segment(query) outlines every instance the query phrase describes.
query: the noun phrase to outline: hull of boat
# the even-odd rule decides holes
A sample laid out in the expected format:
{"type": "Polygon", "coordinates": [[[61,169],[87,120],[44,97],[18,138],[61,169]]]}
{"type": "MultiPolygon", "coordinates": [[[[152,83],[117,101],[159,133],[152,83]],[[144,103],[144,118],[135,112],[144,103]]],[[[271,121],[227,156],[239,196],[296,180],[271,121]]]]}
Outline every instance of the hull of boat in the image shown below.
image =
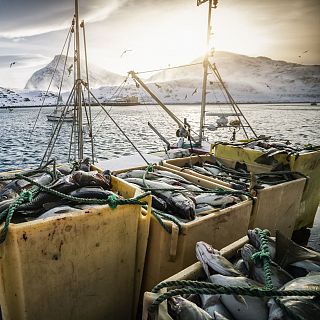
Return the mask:
{"type": "MultiPolygon", "coordinates": [[[[56,122],[60,120],[61,118],[60,116],[48,115],[47,116],[47,120],[49,121],[56,122]]],[[[73,116],[69,116],[67,117],[66,117],[62,120],[65,122],[72,122],[73,120],[73,116]]]]}

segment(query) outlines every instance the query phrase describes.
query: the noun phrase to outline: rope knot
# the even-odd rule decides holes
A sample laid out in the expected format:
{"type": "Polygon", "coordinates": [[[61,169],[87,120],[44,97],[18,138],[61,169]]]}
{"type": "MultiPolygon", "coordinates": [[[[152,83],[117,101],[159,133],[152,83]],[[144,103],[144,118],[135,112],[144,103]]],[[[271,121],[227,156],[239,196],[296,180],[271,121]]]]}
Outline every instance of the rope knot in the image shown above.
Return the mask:
{"type": "Polygon", "coordinates": [[[33,192],[30,190],[22,190],[21,194],[20,192],[20,197],[24,200],[28,200],[26,201],[31,202],[33,198],[33,192]]]}
{"type": "Polygon", "coordinates": [[[270,254],[269,252],[259,251],[257,252],[253,254],[252,253],[251,260],[255,263],[257,263],[259,261],[264,261],[262,260],[266,259],[270,261],[271,259],[270,254]]]}
{"type": "Polygon", "coordinates": [[[118,197],[115,195],[111,195],[107,198],[108,204],[111,207],[109,208],[115,209],[117,207],[118,203],[118,197]]]}

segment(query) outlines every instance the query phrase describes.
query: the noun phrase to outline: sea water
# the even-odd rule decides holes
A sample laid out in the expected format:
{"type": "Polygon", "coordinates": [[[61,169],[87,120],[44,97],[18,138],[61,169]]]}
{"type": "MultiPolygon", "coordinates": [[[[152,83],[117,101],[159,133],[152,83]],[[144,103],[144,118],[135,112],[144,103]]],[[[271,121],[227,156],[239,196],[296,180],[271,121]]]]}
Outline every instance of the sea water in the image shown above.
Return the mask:
{"type": "MultiPolygon", "coordinates": [[[[0,171],[9,170],[17,167],[35,165],[39,164],[48,145],[51,135],[55,128],[56,123],[48,122],[46,116],[52,112],[54,108],[30,108],[9,110],[0,108],[0,171]]],[[[285,104],[281,105],[261,104],[239,105],[257,135],[271,136],[277,139],[289,140],[293,143],[320,145],[320,106],[312,106],[308,104],[285,104]]],[[[165,145],[148,125],[148,121],[171,143],[177,141],[176,133],[177,125],[159,106],[140,105],[127,107],[106,107],[106,109],[138,149],[144,152],[150,152],[164,150],[165,145]]],[[[110,119],[105,112],[98,107],[93,107],[92,112],[95,155],[98,159],[110,159],[125,155],[136,154],[135,150],[110,119]]],[[[169,107],[177,116],[181,120],[187,120],[195,134],[199,132],[200,105],[175,105],[169,107]]],[[[68,158],[72,125],[66,122],[62,127],[52,154],[59,162],[66,162],[68,158]]],[[[213,131],[206,131],[206,135],[211,142],[220,141],[229,141],[232,136],[232,128],[226,128],[213,131]]],[[[223,113],[232,111],[229,106],[221,105],[210,105],[206,107],[207,112],[223,113]]],[[[218,117],[206,116],[206,125],[215,124],[218,117]]],[[[84,127],[84,136],[86,141],[90,141],[89,128],[84,127]]],[[[85,150],[85,155],[90,155],[90,147],[87,142],[85,150]]],[[[236,132],[236,138],[245,138],[242,132],[236,132]]],[[[71,145],[71,159],[72,157],[75,144],[71,145]]],[[[253,136],[252,132],[247,128],[249,137],[253,136]]]]}

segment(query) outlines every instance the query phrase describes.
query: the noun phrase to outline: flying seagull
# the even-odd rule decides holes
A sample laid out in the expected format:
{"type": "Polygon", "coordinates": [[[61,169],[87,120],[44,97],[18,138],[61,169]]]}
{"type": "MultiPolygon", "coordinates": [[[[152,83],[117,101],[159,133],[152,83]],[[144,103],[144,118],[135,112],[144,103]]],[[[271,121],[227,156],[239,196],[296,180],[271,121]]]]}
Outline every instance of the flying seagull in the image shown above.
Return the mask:
{"type": "Polygon", "coordinates": [[[197,89],[196,87],[192,94],[192,97],[196,92],[197,94],[197,89]]]}
{"type": "Polygon", "coordinates": [[[302,53],[306,53],[310,50],[307,50],[302,53]]]}
{"type": "Polygon", "coordinates": [[[265,84],[271,91],[271,87],[266,83],[265,84]]]}
{"type": "Polygon", "coordinates": [[[73,68],[73,64],[71,64],[67,70],[68,70],[68,75],[70,76],[71,73],[73,68]]]}
{"type": "Polygon", "coordinates": [[[161,88],[163,87],[159,85],[160,84],[155,83],[156,87],[160,89],[161,88]]]}
{"type": "Polygon", "coordinates": [[[15,62],[11,62],[10,64],[10,68],[15,64],[17,63],[15,62]]]}
{"type": "Polygon", "coordinates": [[[126,52],[134,51],[130,49],[126,49],[128,50],[124,50],[121,55],[120,58],[122,58],[124,54],[128,53],[126,52]]]}
{"type": "Polygon", "coordinates": [[[185,98],[186,101],[188,95],[186,93],[185,98]]]}

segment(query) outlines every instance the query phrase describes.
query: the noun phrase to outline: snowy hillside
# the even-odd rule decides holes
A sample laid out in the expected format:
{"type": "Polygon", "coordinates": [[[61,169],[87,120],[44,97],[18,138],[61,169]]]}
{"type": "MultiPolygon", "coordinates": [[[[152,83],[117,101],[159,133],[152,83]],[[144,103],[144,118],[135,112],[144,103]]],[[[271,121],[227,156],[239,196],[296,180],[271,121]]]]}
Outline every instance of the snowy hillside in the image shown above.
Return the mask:
{"type": "MultiPolygon", "coordinates": [[[[225,83],[235,100],[241,102],[269,102],[274,101],[281,102],[319,101],[320,95],[320,65],[303,65],[274,60],[264,57],[252,57],[226,52],[216,52],[213,58],[210,59],[212,63],[215,63],[225,83]]],[[[148,81],[153,83],[164,82],[164,87],[171,87],[178,84],[180,91],[184,89],[185,93],[184,98],[188,93],[187,101],[194,102],[201,100],[202,72],[202,64],[199,65],[164,71],[158,73],[149,78],[148,81]],[[190,90],[190,86],[194,89],[191,94],[197,89],[193,96],[189,98],[190,90]]],[[[208,78],[207,96],[208,102],[224,99],[218,87],[216,79],[212,76],[208,78]]],[[[191,62],[194,63],[201,62],[201,59],[191,62]]]]}
{"type": "MultiPolygon", "coordinates": [[[[236,102],[242,103],[253,102],[261,103],[278,102],[320,102],[320,65],[303,65],[274,60],[264,57],[252,57],[226,52],[215,52],[214,60],[225,84],[236,102]]],[[[153,75],[145,81],[150,89],[166,104],[184,104],[201,102],[202,75],[202,65],[200,59],[191,63],[200,63],[194,66],[162,71],[153,75]]],[[[127,81],[126,85],[119,90],[117,90],[124,77],[104,70],[94,66],[90,66],[90,83],[94,93],[100,102],[107,103],[110,98],[119,98],[136,95],[141,103],[155,103],[152,99],[141,87],[136,85],[132,80],[127,81]]],[[[25,90],[20,90],[0,88],[0,106],[42,105],[44,92],[39,92],[46,90],[57,61],[58,55],[50,64],[34,73],[28,82],[25,90]]],[[[216,79],[210,74],[206,93],[207,103],[227,102],[216,79]]],[[[54,104],[57,99],[56,91],[61,78],[64,60],[62,56],[59,64],[57,73],[47,97],[45,104],[54,104]]],[[[70,90],[73,83],[73,66],[71,74],[67,70],[63,90],[70,90]]],[[[73,62],[72,58],[68,58],[66,65],[69,69],[73,62]]],[[[67,100],[68,92],[64,92],[63,101],[67,100]]]]}
{"type": "MultiPolygon", "coordinates": [[[[50,88],[51,91],[58,91],[62,77],[64,68],[65,61],[66,57],[62,55],[59,60],[60,55],[56,55],[52,61],[48,65],[41,69],[33,73],[33,74],[26,84],[25,89],[32,90],[47,90],[52,76],[57,65],[56,72],[50,88]]],[[[89,78],[90,86],[94,88],[99,87],[103,85],[110,85],[108,86],[119,85],[123,81],[124,77],[120,75],[107,71],[99,67],[93,65],[89,65],[89,78]]],[[[73,85],[74,77],[74,62],[72,56],[67,58],[65,73],[62,90],[63,91],[71,90],[73,85]]],[[[84,64],[82,61],[82,78],[86,79],[84,64]]]]}

